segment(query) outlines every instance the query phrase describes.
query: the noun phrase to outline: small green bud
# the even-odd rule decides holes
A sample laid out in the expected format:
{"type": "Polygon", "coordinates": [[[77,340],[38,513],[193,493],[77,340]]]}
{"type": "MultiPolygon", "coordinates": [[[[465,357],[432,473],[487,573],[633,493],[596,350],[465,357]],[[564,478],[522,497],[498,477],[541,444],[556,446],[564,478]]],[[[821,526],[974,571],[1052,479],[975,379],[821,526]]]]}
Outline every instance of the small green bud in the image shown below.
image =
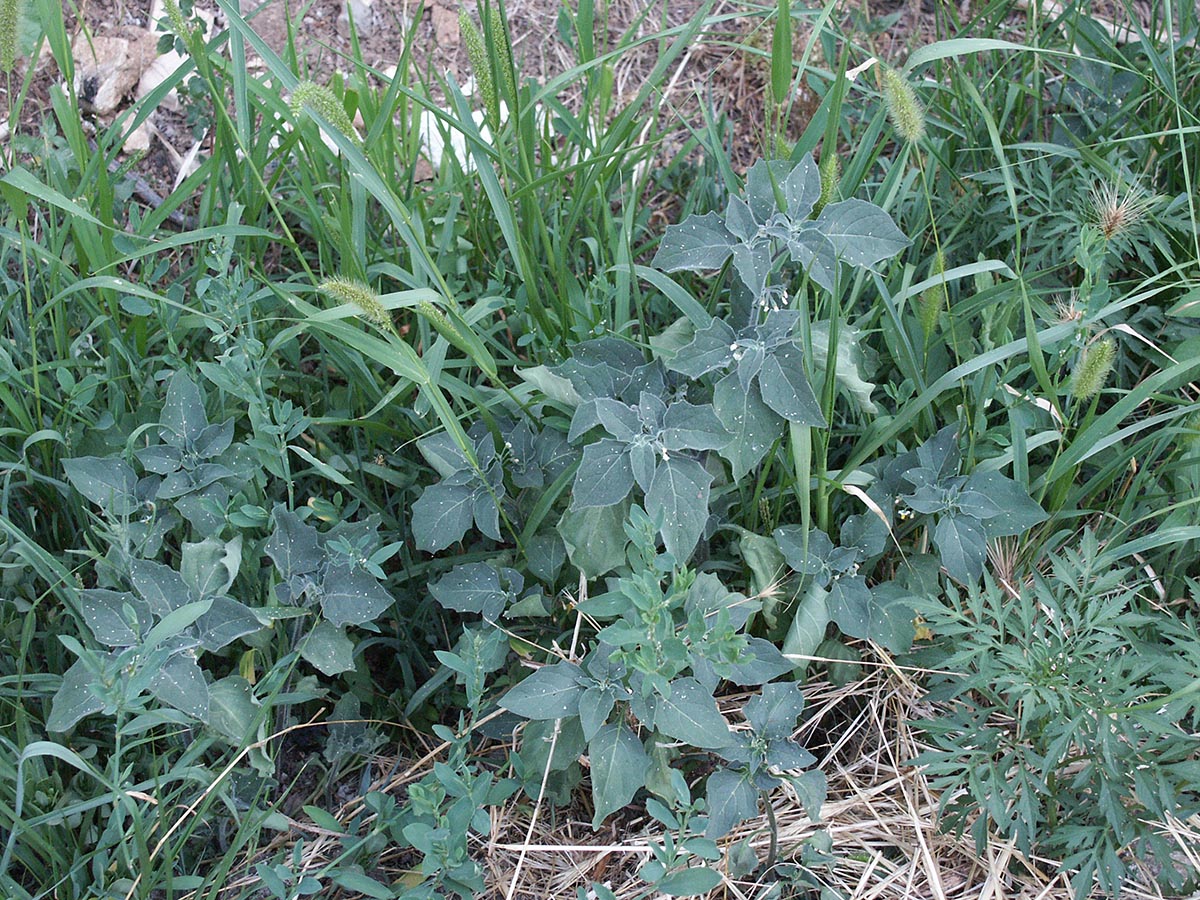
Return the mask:
{"type": "MultiPolygon", "coordinates": [[[[918,319],[924,335],[927,340],[936,331],[940,314],[948,305],[948,294],[945,281],[941,280],[938,284],[932,285],[921,293],[918,303],[918,319]]],[[[945,260],[943,252],[939,249],[930,265],[929,278],[933,278],[945,272],[945,260]]]]}
{"type": "Polygon", "coordinates": [[[293,114],[298,115],[306,106],[317,113],[335,128],[357,143],[360,139],[344,107],[330,88],[307,80],[299,83],[292,92],[290,103],[293,114]]]}
{"type": "Polygon", "coordinates": [[[907,142],[916,143],[922,140],[926,134],[925,119],[925,110],[912,86],[895,70],[889,67],[883,70],[883,93],[889,115],[896,130],[907,142]]]}
{"type": "Polygon", "coordinates": [[[1089,400],[1103,389],[1114,364],[1116,348],[1115,342],[1109,338],[1104,338],[1085,347],[1072,378],[1070,388],[1070,395],[1081,402],[1089,400]]]}
{"type": "Polygon", "coordinates": [[[14,69],[17,56],[17,39],[20,14],[20,0],[0,0],[0,70],[10,72],[14,69]]]}
{"type": "Polygon", "coordinates": [[[394,331],[391,314],[382,304],[377,293],[368,286],[358,281],[340,276],[324,280],[318,287],[319,291],[337,302],[354,306],[360,311],[365,318],[385,331],[394,331]]]}

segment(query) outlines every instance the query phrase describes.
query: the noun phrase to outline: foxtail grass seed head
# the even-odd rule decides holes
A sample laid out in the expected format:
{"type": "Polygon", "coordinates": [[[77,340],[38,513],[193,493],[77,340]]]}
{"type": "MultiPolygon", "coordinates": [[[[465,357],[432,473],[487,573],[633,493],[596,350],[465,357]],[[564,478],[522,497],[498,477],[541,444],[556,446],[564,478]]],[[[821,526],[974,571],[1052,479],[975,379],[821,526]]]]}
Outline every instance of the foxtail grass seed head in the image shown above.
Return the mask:
{"type": "Polygon", "coordinates": [[[326,86],[319,85],[311,81],[301,81],[292,92],[290,103],[293,114],[299,114],[306,105],[317,113],[335,128],[351,139],[357,141],[357,134],[345,109],[332,90],[326,86]]]}
{"type": "Polygon", "coordinates": [[[189,34],[191,29],[176,0],[163,0],[163,7],[166,13],[168,22],[172,31],[178,36],[185,39],[189,34]]]}
{"type": "Polygon", "coordinates": [[[896,70],[886,67],[883,71],[883,93],[888,112],[894,127],[904,140],[911,143],[919,143],[926,135],[925,111],[913,87],[896,70]]]}
{"type": "Polygon", "coordinates": [[[20,0],[0,0],[0,70],[8,73],[14,69],[17,56],[17,44],[18,26],[20,14],[20,0]]]}
{"type": "Polygon", "coordinates": [[[824,154],[818,166],[820,181],[821,192],[814,212],[819,212],[827,205],[837,199],[841,175],[840,160],[835,150],[824,154]]]}
{"type": "Polygon", "coordinates": [[[1070,389],[1071,396],[1080,401],[1090,400],[1104,388],[1114,363],[1116,347],[1114,341],[1109,337],[1094,342],[1085,348],[1072,378],[1070,389]]]}
{"type": "Polygon", "coordinates": [[[367,285],[353,279],[340,276],[324,280],[318,287],[319,291],[337,302],[356,307],[364,317],[383,330],[390,331],[394,328],[390,313],[381,303],[378,294],[367,285]]]}
{"type": "MultiPolygon", "coordinates": [[[[918,303],[918,319],[924,335],[927,340],[936,330],[941,312],[948,307],[948,295],[944,279],[928,288],[921,293],[918,303]]],[[[945,272],[945,260],[943,252],[939,249],[930,265],[929,278],[937,277],[945,272]]]]}
{"type": "Polygon", "coordinates": [[[1145,218],[1158,202],[1158,198],[1134,182],[1124,187],[1111,183],[1097,184],[1091,189],[1088,217],[1107,241],[1127,232],[1145,218]]]}
{"type": "Polygon", "coordinates": [[[489,31],[496,58],[496,63],[498,71],[503,83],[504,95],[511,102],[516,96],[516,86],[514,80],[514,69],[506,27],[498,6],[491,10],[489,18],[489,31]]]}
{"type": "Polygon", "coordinates": [[[499,121],[499,110],[498,97],[492,77],[485,41],[480,31],[464,9],[460,14],[460,33],[466,48],[477,92],[485,112],[494,121],[499,121]]]}

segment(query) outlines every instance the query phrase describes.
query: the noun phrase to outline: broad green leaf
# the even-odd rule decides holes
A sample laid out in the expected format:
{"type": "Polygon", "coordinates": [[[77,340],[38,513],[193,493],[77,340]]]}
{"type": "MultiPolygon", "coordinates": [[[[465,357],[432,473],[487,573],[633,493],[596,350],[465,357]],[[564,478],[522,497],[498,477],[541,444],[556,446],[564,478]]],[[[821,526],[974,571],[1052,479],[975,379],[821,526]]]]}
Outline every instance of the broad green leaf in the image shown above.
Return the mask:
{"type": "Polygon", "coordinates": [[[870,639],[893,653],[905,653],[911,648],[915,634],[913,603],[915,599],[914,592],[891,580],[872,588],[870,639]]]}
{"type": "Polygon", "coordinates": [[[273,532],[264,547],[264,552],[274,563],[283,579],[316,571],[322,559],[318,530],[304,522],[295,514],[280,504],[275,506],[272,512],[273,532]]]}
{"type": "Polygon", "coordinates": [[[943,565],[950,576],[962,584],[976,583],[982,574],[986,553],[986,536],[982,523],[968,516],[941,515],[934,530],[933,540],[938,550],[943,565]]]}
{"type": "Polygon", "coordinates": [[[558,521],[556,528],[565,545],[571,563],[590,580],[605,574],[626,563],[625,548],[629,539],[623,527],[629,506],[627,502],[610,506],[566,510],[558,521]]]}
{"type": "Polygon", "coordinates": [[[747,720],[758,734],[771,740],[790,738],[796,728],[798,719],[803,713],[805,702],[800,683],[796,682],[765,684],[760,694],[747,702],[744,709],[747,720]]]}
{"type": "Polygon", "coordinates": [[[211,609],[213,600],[209,599],[191,601],[163,616],[148,632],[143,643],[144,650],[148,651],[187,632],[195,622],[211,609]]]}
{"type": "Polygon", "coordinates": [[[101,711],[104,707],[103,700],[89,688],[96,677],[81,658],[75,662],[63,675],[61,684],[51,700],[51,711],[46,723],[46,731],[53,733],[59,733],[67,731],[85,717],[101,711]]]}
{"type": "Polygon", "coordinates": [[[568,407],[576,407],[582,402],[582,398],[577,391],[570,380],[554,373],[544,366],[536,366],[516,370],[520,378],[539,390],[549,399],[568,407]]]}
{"type": "Polygon", "coordinates": [[[167,394],[160,418],[160,437],[168,443],[189,449],[208,425],[203,396],[198,387],[183,371],[177,371],[172,376],[168,384],[167,394]]]}
{"type": "Polygon", "coordinates": [[[782,436],[784,421],[763,402],[757,389],[752,384],[748,389],[742,385],[736,373],[730,373],[719,381],[714,390],[713,409],[719,420],[732,437],[719,451],[731,464],[734,481],[739,481],[762,460],[770,448],[782,436]]]}
{"type": "Polygon", "coordinates": [[[625,499],[634,485],[634,480],[627,445],[618,441],[604,439],[586,446],[574,482],[571,505],[573,509],[613,506],[625,499]]]}
{"type": "Polygon", "coordinates": [[[738,248],[747,249],[749,243],[754,240],[758,231],[758,223],[748,203],[739,197],[729,197],[724,213],[724,224],[728,231],[740,241],[734,247],[735,254],[738,248]]]}
{"type": "Polygon", "coordinates": [[[99,506],[113,517],[131,516],[141,505],[136,496],[137,475],[129,464],[117,458],[81,457],[63,460],[63,466],[67,477],[75,488],[89,500],[99,506]]]}
{"type": "Polygon", "coordinates": [[[696,329],[692,340],[676,352],[667,365],[668,368],[694,379],[714,370],[727,367],[733,360],[734,347],[737,337],[732,328],[722,320],[714,318],[707,326],[696,329]]]}
{"type": "Polygon", "coordinates": [[[693,405],[683,400],[672,404],[665,414],[663,422],[663,444],[669,452],[686,449],[699,450],[718,449],[728,444],[730,435],[716,415],[711,405],[693,405]]]}
{"type": "MultiPolygon", "coordinates": [[[[861,332],[843,321],[839,326],[835,359],[837,383],[854,401],[864,414],[873,416],[880,412],[871,397],[876,385],[865,379],[866,365],[860,345],[861,332]]],[[[813,359],[816,370],[822,372],[827,371],[830,322],[823,321],[812,324],[811,331],[813,359]]]]}
{"type": "Polygon", "coordinates": [[[1047,515],[1040,505],[1015,481],[995,471],[975,471],[968,479],[966,487],[983,494],[995,502],[1001,513],[985,520],[984,529],[988,539],[1023,534],[1046,519],[1047,515]]]}
{"type": "Polygon", "coordinates": [[[770,244],[761,241],[753,245],[739,244],[732,249],[734,268],[742,282],[750,292],[751,296],[755,298],[761,297],[765,290],[774,260],[770,244]]]}
{"type": "Polygon", "coordinates": [[[560,662],[555,664],[541,667],[507,692],[499,701],[499,706],[524,717],[537,720],[550,720],[579,716],[579,702],[587,678],[577,665],[567,662],[560,662]]]}
{"type": "Polygon", "coordinates": [[[761,684],[790,672],[794,667],[773,642],[758,637],[749,637],[746,651],[739,656],[737,663],[723,670],[724,677],[734,684],[743,685],[761,684]]]}
{"type": "Polygon", "coordinates": [[[210,609],[196,620],[196,631],[205,651],[214,652],[221,649],[239,638],[258,632],[264,627],[253,611],[243,604],[226,596],[212,597],[210,609]]]}
{"type": "Polygon", "coordinates": [[[794,344],[785,344],[765,359],[759,378],[759,383],[763,401],[777,413],[793,423],[806,426],[825,427],[825,420],[815,395],[805,374],[803,363],[803,352],[794,344]]]}
{"type": "Polygon", "coordinates": [[[808,660],[825,637],[825,632],[830,620],[827,591],[814,580],[798,600],[790,626],[783,643],[783,652],[802,673],[808,665],[808,660]]]}
{"type": "Polygon", "coordinates": [[[594,403],[597,418],[602,426],[615,438],[619,441],[627,443],[642,433],[642,424],[637,410],[630,406],[610,398],[597,398],[594,403]]]}
{"type": "MultiPolygon", "coordinates": [[[[445,608],[466,613],[481,613],[487,619],[495,621],[514,597],[514,592],[502,588],[499,574],[494,567],[486,563],[470,563],[456,566],[428,589],[436,601],[445,608]]],[[[520,580],[518,573],[510,569],[511,574],[520,580]]],[[[515,589],[519,594],[523,584],[515,589]]]]}
{"type": "Polygon", "coordinates": [[[444,431],[419,439],[416,444],[418,450],[424,458],[437,472],[441,478],[448,478],[458,472],[470,469],[471,465],[466,455],[450,433],[444,431]]]}
{"type": "Polygon", "coordinates": [[[852,637],[863,638],[871,638],[871,616],[872,596],[864,578],[858,575],[844,575],[833,581],[828,590],[828,606],[831,618],[844,633],[852,637]]]}
{"type": "Polygon", "coordinates": [[[626,806],[645,783],[645,776],[651,762],[637,736],[624,724],[619,722],[602,726],[588,744],[594,813],[592,823],[596,830],[608,816],[626,806]]]}
{"type": "Polygon", "coordinates": [[[171,656],[156,672],[150,683],[150,692],[162,703],[201,721],[207,721],[209,706],[209,690],[202,671],[193,657],[184,653],[171,656]]]}
{"type": "Polygon", "coordinates": [[[152,615],[147,603],[130,593],[99,589],[90,589],[80,592],[80,606],[84,619],[97,641],[111,647],[131,647],[137,645],[151,625],[152,615]]]}
{"type": "Polygon", "coordinates": [[[208,538],[198,543],[182,543],[180,575],[194,594],[202,598],[226,593],[237,576],[241,563],[242,537],[240,533],[227,542],[214,538],[208,538]]]}
{"type": "Polygon", "coordinates": [[[580,722],[585,739],[590,741],[605,724],[616,703],[615,691],[611,688],[603,688],[599,686],[588,686],[580,696],[579,707],[580,722]]]}
{"type": "Polygon", "coordinates": [[[207,726],[227,741],[239,746],[249,743],[255,736],[254,723],[260,707],[253,697],[253,691],[248,681],[239,676],[228,676],[209,685],[209,712],[207,726]]]}
{"type": "Polygon", "coordinates": [[[352,896],[360,896],[372,898],[372,900],[394,900],[397,896],[396,890],[354,869],[339,868],[330,873],[330,878],[333,883],[347,891],[352,896]]]}
{"type": "Polygon", "coordinates": [[[829,560],[834,551],[834,546],[829,536],[819,529],[813,528],[806,533],[802,526],[786,525],[775,529],[773,537],[789,567],[798,573],[815,577],[823,587],[828,583],[830,573],[829,560]]]}
{"type": "Polygon", "coordinates": [[[354,643],[347,635],[344,628],[340,628],[327,621],[321,621],[316,624],[300,642],[299,651],[302,657],[327,676],[333,676],[354,669],[354,643]]]}
{"type": "Polygon", "coordinates": [[[412,506],[411,526],[417,547],[431,553],[439,552],[462,538],[471,526],[474,518],[474,489],[471,485],[438,483],[428,486],[412,506]]]}
{"type": "Polygon", "coordinates": [[[747,171],[745,190],[746,202],[756,222],[765,223],[780,210],[780,198],[783,194],[783,185],[790,172],[787,161],[781,160],[771,160],[759,159],[747,171]]]}
{"type": "Polygon", "coordinates": [[[163,564],[148,560],[132,559],[129,564],[131,582],[139,595],[148,602],[154,614],[160,618],[185,605],[192,599],[188,588],[179,573],[163,564]]]}
{"type": "Polygon", "coordinates": [[[821,193],[820,175],[817,165],[809,154],[805,154],[788,175],[783,186],[787,207],[787,214],[795,223],[808,218],[820,197],[821,193]]]}
{"type": "Polygon", "coordinates": [[[720,215],[713,211],[703,216],[691,215],[683,223],[668,226],[652,262],[654,267],[666,272],[685,270],[697,271],[720,268],[728,258],[735,243],[735,239],[726,228],[720,215]]]}
{"type": "Polygon", "coordinates": [[[696,747],[707,749],[717,749],[729,745],[731,738],[727,724],[721,715],[711,694],[695,678],[683,677],[670,683],[670,697],[658,697],[655,715],[655,727],[666,735],[696,747]]]}
{"type": "Polygon", "coordinates": [[[497,496],[502,496],[502,491],[493,496],[493,492],[485,489],[479,489],[474,492],[471,509],[476,528],[484,535],[496,541],[502,541],[500,527],[499,508],[497,504],[497,496]]]}
{"type": "Polygon", "coordinates": [[[797,263],[813,282],[829,291],[834,291],[838,265],[837,256],[833,245],[815,226],[805,228],[792,234],[787,243],[792,260],[797,263]]]}
{"type": "Polygon", "coordinates": [[[737,824],[758,814],[759,793],[751,783],[747,772],[726,768],[715,770],[709,775],[706,787],[707,806],[709,819],[705,835],[713,840],[723,837],[737,824]]]}
{"type": "Polygon", "coordinates": [[[906,248],[910,243],[886,212],[874,204],[858,199],[851,199],[828,204],[816,219],[816,227],[830,242],[839,258],[855,266],[868,267],[896,255],[906,248]]]}
{"type": "Polygon", "coordinates": [[[702,533],[709,516],[708,503],[712,476],[697,461],[684,457],[672,456],[657,467],[649,490],[645,498],[646,510],[650,517],[663,523],[661,531],[666,549],[681,566],[690,557],[702,533]]]}
{"type": "Polygon", "coordinates": [[[827,780],[824,773],[818,768],[806,771],[800,775],[789,779],[796,793],[810,820],[815,823],[820,821],[820,815],[827,793],[827,780]]]}
{"type": "Polygon", "coordinates": [[[696,896],[708,894],[717,888],[722,882],[722,876],[714,870],[703,866],[696,866],[669,873],[656,884],[658,891],[669,896],[696,896]]]}
{"type": "Polygon", "coordinates": [[[322,582],[321,606],[325,619],[335,626],[350,624],[359,625],[373,621],[392,605],[393,598],[374,576],[362,569],[354,568],[347,564],[336,564],[329,567],[322,582]]]}

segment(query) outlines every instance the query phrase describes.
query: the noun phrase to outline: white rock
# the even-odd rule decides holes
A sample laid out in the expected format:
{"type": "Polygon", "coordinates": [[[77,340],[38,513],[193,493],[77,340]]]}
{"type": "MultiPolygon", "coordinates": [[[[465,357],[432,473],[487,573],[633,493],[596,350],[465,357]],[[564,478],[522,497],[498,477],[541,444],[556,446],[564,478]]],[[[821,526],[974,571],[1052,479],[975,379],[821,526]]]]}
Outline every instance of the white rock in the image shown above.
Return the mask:
{"type": "Polygon", "coordinates": [[[143,122],[126,137],[122,148],[127,152],[142,152],[149,149],[153,135],[153,127],[148,120],[143,122]]]}
{"type": "MultiPolygon", "coordinates": [[[[155,58],[142,74],[138,83],[135,96],[139,100],[163,84],[184,62],[184,58],[173,49],[155,58]]],[[[170,110],[179,110],[180,102],[177,92],[173,87],[161,101],[159,105],[170,110]]]]}
{"type": "Polygon", "coordinates": [[[375,29],[375,24],[373,6],[373,0],[346,0],[339,14],[337,25],[338,32],[344,36],[348,36],[350,27],[350,16],[353,15],[354,26],[359,36],[369,36],[375,29]]]}
{"type": "Polygon", "coordinates": [[[90,41],[81,33],[72,45],[76,65],[75,90],[82,100],[100,114],[107,114],[116,110],[124,97],[133,91],[142,73],[154,57],[156,40],[153,35],[140,29],[129,29],[118,35],[93,35],[90,41]]]}

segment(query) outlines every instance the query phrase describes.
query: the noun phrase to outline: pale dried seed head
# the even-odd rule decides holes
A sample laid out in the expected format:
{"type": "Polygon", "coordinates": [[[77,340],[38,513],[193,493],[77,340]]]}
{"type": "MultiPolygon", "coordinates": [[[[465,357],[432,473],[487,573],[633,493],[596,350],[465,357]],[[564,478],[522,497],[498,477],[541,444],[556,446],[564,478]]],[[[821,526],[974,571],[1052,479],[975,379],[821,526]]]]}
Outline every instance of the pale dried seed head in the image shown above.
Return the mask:
{"type": "Polygon", "coordinates": [[[1134,182],[1124,185],[1108,182],[1092,186],[1087,217],[1099,230],[1106,240],[1110,240],[1126,232],[1142,220],[1157,205],[1159,198],[1134,182]]]}

